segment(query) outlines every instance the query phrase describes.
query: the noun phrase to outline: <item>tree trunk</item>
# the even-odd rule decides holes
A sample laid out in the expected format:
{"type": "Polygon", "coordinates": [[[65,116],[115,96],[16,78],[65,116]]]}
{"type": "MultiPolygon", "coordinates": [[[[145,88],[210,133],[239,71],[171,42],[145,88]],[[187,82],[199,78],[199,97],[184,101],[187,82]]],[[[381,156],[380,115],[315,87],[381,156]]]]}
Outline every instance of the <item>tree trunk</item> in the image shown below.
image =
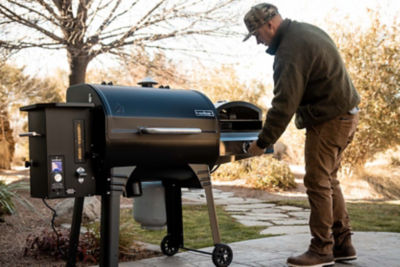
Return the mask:
{"type": "Polygon", "coordinates": [[[83,55],[81,54],[77,55],[73,55],[69,54],[70,73],[69,78],[69,84],[70,86],[76,84],[85,83],[86,74],[87,66],[91,59],[88,55],[83,55]]]}
{"type": "Polygon", "coordinates": [[[11,164],[13,159],[14,151],[14,147],[15,143],[14,139],[12,135],[12,130],[10,127],[10,125],[7,112],[1,112],[0,115],[0,169],[11,169],[11,164]]]}

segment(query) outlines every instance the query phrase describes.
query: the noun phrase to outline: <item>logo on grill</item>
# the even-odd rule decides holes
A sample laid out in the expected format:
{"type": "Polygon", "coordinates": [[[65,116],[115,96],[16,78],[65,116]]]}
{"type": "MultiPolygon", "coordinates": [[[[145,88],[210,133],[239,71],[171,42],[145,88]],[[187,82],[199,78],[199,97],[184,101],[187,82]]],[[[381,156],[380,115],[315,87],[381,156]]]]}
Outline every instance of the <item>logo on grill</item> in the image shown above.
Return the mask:
{"type": "Polygon", "coordinates": [[[214,112],[211,110],[194,110],[196,116],[199,117],[214,117],[214,112]]]}

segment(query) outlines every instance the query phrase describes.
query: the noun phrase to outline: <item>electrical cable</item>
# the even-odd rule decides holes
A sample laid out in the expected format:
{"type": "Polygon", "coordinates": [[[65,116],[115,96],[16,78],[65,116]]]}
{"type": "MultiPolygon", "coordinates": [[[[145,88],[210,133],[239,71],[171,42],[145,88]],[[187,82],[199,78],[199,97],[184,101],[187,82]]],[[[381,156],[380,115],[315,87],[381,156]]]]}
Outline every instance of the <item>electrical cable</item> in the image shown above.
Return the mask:
{"type": "Polygon", "coordinates": [[[55,216],[56,218],[57,214],[56,210],[49,206],[45,199],[46,198],[42,198],[42,200],[46,207],[51,210],[53,214],[52,217],[51,222],[51,226],[53,230],[56,235],[56,241],[57,249],[62,256],[63,257],[65,258],[65,255],[61,249],[60,250],[59,243],[59,239],[60,235],[57,230],[56,231],[54,220],[55,222],[55,216]]]}

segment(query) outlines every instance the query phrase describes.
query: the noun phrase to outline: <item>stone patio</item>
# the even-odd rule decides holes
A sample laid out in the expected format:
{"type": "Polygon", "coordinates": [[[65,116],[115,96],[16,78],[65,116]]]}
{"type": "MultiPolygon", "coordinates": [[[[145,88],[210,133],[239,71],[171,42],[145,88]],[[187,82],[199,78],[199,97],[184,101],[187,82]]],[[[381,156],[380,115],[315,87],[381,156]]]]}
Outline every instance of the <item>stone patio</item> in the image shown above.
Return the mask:
{"type": "MultiPolygon", "coordinates": [[[[286,266],[286,259],[290,256],[299,254],[304,252],[308,245],[310,238],[310,234],[288,234],[288,235],[266,238],[237,242],[229,244],[233,251],[233,263],[229,266],[236,267],[271,267],[286,266]]],[[[336,263],[334,267],[347,267],[351,266],[362,267],[400,266],[400,255],[399,251],[400,245],[400,234],[396,233],[356,232],[353,237],[355,247],[357,247],[358,259],[347,263],[336,263]]],[[[120,267],[173,267],[205,267],[214,266],[210,256],[192,252],[182,252],[170,257],[165,256],[138,261],[134,262],[120,263],[120,267]]],[[[211,247],[203,250],[211,252],[213,248],[211,247]]]]}
{"type": "MultiPolygon", "coordinates": [[[[308,224],[309,210],[297,207],[287,206],[280,206],[270,203],[266,203],[257,199],[236,197],[231,193],[213,189],[214,198],[217,205],[223,205],[228,212],[241,223],[247,226],[266,226],[261,232],[263,234],[282,235],[280,236],[237,242],[229,244],[233,251],[233,260],[231,266],[252,266],[256,267],[265,266],[286,266],[286,259],[290,256],[302,253],[307,249],[310,239],[308,224]]],[[[382,266],[400,266],[400,233],[356,232],[352,238],[358,254],[358,260],[346,263],[337,263],[334,265],[340,267],[357,266],[375,267],[382,266]]],[[[165,267],[169,266],[180,267],[204,267],[213,266],[211,256],[192,252],[181,252],[171,257],[164,256],[132,262],[120,263],[119,266],[127,267],[131,266],[144,267],[165,267]]],[[[182,197],[184,204],[206,204],[204,191],[200,189],[183,189],[182,197]]],[[[212,252],[213,246],[202,250],[212,252]]]]}
{"type": "MultiPolygon", "coordinates": [[[[246,226],[264,226],[267,228],[260,232],[263,234],[280,234],[293,233],[308,233],[308,219],[310,210],[292,206],[280,206],[270,203],[265,203],[261,200],[253,198],[249,198],[235,197],[232,193],[222,191],[217,189],[213,189],[214,199],[217,205],[223,205],[226,211],[230,213],[238,222],[246,226]]],[[[206,204],[204,190],[200,189],[182,189],[182,198],[184,204],[206,204]]]]}

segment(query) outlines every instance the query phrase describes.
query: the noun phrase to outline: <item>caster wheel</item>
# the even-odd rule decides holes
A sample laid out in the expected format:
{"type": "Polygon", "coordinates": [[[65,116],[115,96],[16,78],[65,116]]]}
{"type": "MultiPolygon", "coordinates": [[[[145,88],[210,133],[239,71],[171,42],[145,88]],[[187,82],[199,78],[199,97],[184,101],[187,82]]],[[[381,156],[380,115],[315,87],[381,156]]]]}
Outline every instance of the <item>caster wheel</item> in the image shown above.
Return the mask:
{"type": "Polygon", "coordinates": [[[233,254],[231,248],[227,245],[223,244],[216,244],[214,249],[212,253],[212,260],[216,267],[223,267],[230,266],[228,265],[232,262],[233,254]]]}
{"type": "Polygon", "coordinates": [[[170,235],[168,235],[164,237],[161,243],[161,250],[163,254],[168,256],[172,256],[178,252],[179,248],[175,241],[174,243],[172,236],[170,235]]]}

